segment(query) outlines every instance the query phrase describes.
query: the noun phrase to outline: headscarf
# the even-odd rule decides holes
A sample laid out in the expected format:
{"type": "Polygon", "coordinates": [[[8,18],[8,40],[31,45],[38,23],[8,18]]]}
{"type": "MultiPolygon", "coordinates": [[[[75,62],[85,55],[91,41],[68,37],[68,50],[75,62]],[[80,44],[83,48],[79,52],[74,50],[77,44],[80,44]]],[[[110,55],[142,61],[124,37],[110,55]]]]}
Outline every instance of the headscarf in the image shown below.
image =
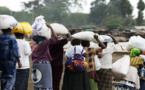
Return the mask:
{"type": "Polygon", "coordinates": [[[136,57],[138,53],[139,55],[141,53],[140,49],[134,48],[130,51],[130,57],[136,57]]]}
{"type": "Polygon", "coordinates": [[[34,36],[32,39],[38,44],[43,42],[47,40],[45,37],[41,36],[34,36]]]}

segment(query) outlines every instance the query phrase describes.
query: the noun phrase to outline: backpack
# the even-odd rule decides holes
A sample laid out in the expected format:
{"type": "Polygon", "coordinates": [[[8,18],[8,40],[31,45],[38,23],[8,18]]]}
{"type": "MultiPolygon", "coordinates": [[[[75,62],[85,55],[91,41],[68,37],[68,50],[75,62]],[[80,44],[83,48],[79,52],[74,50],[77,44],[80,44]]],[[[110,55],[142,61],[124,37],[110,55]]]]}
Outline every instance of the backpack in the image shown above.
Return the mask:
{"type": "Polygon", "coordinates": [[[73,57],[68,58],[65,64],[66,68],[67,69],[71,71],[85,71],[88,65],[87,61],[86,63],[84,57],[82,56],[84,49],[82,50],[81,54],[76,54],[76,47],[74,47],[74,53],[73,57]]]}

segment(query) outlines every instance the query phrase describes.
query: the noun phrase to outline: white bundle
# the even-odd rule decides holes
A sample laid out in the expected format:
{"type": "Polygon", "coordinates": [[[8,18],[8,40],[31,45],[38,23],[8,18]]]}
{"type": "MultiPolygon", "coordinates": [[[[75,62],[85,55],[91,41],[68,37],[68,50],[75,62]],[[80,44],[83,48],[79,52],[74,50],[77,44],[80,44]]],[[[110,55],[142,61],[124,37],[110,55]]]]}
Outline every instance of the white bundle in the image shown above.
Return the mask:
{"type": "Polygon", "coordinates": [[[118,60],[114,63],[112,65],[112,72],[114,77],[121,78],[126,76],[129,70],[130,62],[130,57],[131,56],[127,55],[118,60]]]}
{"type": "Polygon", "coordinates": [[[12,16],[6,15],[0,15],[0,29],[8,29],[9,28],[14,29],[12,28],[18,24],[18,23],[16,19],[12,16]]]}
{"type": "Polygon", "coordinates": [[[49,25],[52,27],[56,34],[58,34],[63,35],[68,34],[68,30],[64,25],[56,23],[53,23],[49,25]]]}
{"type": "MultiPolygon", "coordinates": [[[[112,41],[112,38],[110,36],[104,35],[99,35],[99,40],[102,42],[108,42],[112,41]]],[[[98,34],[97,33],[97,35],[98,35],[98,34]]]]}
{"type": "Polygon", "coordinates": [[[46,26],[46,21],[44,20],[44,16],[40,16],[36,17],[34,22],[32,26],[33,30],[33,33],[29,36],[42,36],[48,39],[51,37],[51,33],[50,29],[46,26]]]}
{"type": "Polygon", "coordinates": [[[137,48],[143,51],[145,51],[145,39],[140,36],[132,36],[129,40],[129,41],[127,48],[128,52],[129,51],[133,48],[137,48]]]}
{"type": "Polygon", "coordinates": [[[72,37],[77,39],[90,41],[94,41],[95,40],[94,37],[95,33],[90,31],[82,31],[84,32],[79,32],[75,34],[72,35],[72,37]]]}

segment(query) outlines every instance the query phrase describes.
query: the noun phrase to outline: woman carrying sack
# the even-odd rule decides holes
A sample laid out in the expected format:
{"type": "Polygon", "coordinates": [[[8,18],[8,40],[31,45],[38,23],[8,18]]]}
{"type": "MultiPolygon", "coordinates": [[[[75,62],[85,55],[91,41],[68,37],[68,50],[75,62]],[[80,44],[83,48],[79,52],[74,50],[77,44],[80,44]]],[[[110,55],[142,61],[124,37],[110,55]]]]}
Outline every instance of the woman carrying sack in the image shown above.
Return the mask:
{"type": "Polygon", "coordinates": [[[32,70],[32,78],[34,85],[34,90],[53,90],[52,81],[52,74],[50,61],[52,61],[52,59],[50,55],[49,46],[50,45],[54,43],[57,39],[57,36],[50,25],[48,24],[46,24],[49,29],[50,27],[52,34],[52,35],[50,39],[48,41],[45,37],[39,36],[34,36],[33,39],[36,43],[36,44],[32,46],[32,59],[33,63],[32,70]]]}
{"type": "Polygon", "coordinates": [[[133,48],[130,52],[130,66],[129,71],[127,75],[121,79],[115,79],[114,82],[115,86],[115,90],[117,90],[121,88],[121,89],[126,90],[126,89],[131,90],[135,90],[140,88],[140,86],[138,82],[139,80],[138,71],[137,70],[138,68],[142,68],[143,64],[143,60],[145,60],[141,57],[138,56],[141,54],[141,50],[136,48],[133,48]]]}
{"type": "MultiPolygon", "coordinates": [[[[72,69],[68,67],[67,67],[69,63],[70,62],[66,61],[66,68],[64,74],[63,83],[62,90],[91,90],[89,81],[88,76],[86,70],[78,71],[74,69],[74,71],[69,69],[72,69]]],[[[75,52],[77,55],[81,55],[79,54],[83,55],[82,60],[85,55],[85,51],[86,52],[80,44],[80,40],[76,39],[73,39],[71,42],[71,43],[73,46],[74,47],[70,47],[66,52],[65,55],[68,60],[71,60],[72,57],[74,57],[75,52]]],[[[73,67],[72,68],[73,70],[73,67]]]]}

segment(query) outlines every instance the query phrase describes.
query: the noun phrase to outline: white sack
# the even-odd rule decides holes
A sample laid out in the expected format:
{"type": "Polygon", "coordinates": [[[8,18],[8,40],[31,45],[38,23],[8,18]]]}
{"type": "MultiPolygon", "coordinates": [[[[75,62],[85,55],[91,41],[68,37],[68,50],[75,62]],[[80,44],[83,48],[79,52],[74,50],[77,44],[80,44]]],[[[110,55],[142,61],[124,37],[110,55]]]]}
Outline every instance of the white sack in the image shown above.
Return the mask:
{"type": "Polygon", "coordinates": [[[96,54],[94,58],[95,58],[96,71],[100,70],[101,66],[101,64],[97,55],[96,54]]]}
{"type": "Polygon", "coordinates": [[[8,29],[9,28],[14,29],[12,28],[18,24],[18,23],[16,19],[12,16],[6,15],[0,15],[0,29],[8,29]]]}
{"type": "Polygon", "coordinates": [[[99,35],[99,40],[102,42],[108,42],[112,41],[112,38],[110,36],[104,35],[99,35]]]}
{"type": "Polygon", "coordinates": [[[95,40],[94,37],[95,33],[90,31],[82,31],[84,32],[79,32],[75,34],[72,35],[72,37],[77,39],[90,41],[94,41],[95,40]]]}
{"type": "Polygon", "coordinates": [[[58,34],[63,35],[68,34],[68,30],[64,25],[56,23],[53,23],[49,25],[52,27],[56,34],[58,34]]]}
{"type": "Polygon", "coordinates": [[[143,51],[145,51],[145,39],[140,36],[132,36],[129,40],[129,42],[127,46],[127,50],[129,51],[133,48],[137,48],[143,51]]]}
{"type": "Polygon", "coordinates": [[[129,71],[130,61],[130,57],[131,56],[127,55],[118,60],[114,63],[112,65],[112,72],[114,77],[121,78],[127,75],[128,71],[129,71]]]}
{"type": "Polygon", "coordinates": [[[51,37],[51,33],[50,29],[46,26],[46,21],[45,21],[43,16],[38,16],[37,18],[36,16],[34,23],[32,24],[33,32],[30,36],[30,37],[33,36],[42,36],[48,39],[51,37]]]}

